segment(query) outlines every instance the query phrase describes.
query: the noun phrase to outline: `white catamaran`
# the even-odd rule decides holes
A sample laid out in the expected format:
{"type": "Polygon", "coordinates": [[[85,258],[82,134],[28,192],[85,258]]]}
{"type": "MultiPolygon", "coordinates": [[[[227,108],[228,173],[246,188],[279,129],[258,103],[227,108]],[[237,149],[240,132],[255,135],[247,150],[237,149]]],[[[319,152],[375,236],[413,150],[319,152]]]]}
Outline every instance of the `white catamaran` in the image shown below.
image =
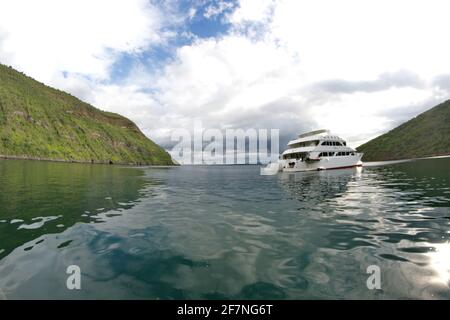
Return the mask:
{"type": "Polygon", "coordinates": [[[320,170],[348,168],[362,166],[362,153],[358,153],[352,148],[347,146],[345,141],[341,138],[332,134],[327,130],[318,130],[299,135],[297,139],[289,141],[288,148],[281,154],[280,158],[277,162],[271,163],[266,167],[261,169],[261,174],[266,175],[275,174],[280,171],[287,172],[309,171],[320,170]]]}

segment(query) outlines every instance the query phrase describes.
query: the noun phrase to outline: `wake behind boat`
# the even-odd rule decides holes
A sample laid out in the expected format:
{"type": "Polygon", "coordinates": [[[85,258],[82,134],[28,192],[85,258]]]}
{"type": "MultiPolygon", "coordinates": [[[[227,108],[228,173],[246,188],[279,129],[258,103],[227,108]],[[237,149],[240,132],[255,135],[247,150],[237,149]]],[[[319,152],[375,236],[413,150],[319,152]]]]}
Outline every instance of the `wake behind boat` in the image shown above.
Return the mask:
{"type": "Polygon", "coordinates": [[[331,134],[329,130],[318,130],[299,135],[297,139],[289,141],[288,148],[282,154],[277,162],[271,163],[266,167],[261,169],[261,175],[268,175],[275,174],[279,172],[292,172],[322,170],[348,168],[362,166],[362,153],[357,153],[356,150],[346,145],[346,141],[339,137],[331,134]]]}

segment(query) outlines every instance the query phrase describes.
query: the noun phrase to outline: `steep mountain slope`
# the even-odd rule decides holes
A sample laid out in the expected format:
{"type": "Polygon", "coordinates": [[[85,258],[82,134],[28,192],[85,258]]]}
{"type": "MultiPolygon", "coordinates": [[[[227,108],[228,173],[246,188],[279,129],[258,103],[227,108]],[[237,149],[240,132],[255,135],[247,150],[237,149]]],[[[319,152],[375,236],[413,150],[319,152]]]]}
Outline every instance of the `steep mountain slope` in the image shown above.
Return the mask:
{"type": "Polygon", "coordinates": [[[133,122],[117,114],[102,111],[68,94],[44,85],[11,68],[0,64],[0,157],[20,157],[34,159],[43,159],[67,161],[103,163],[173,165],[171,157],[167,152],[146,137],[133,122]]]}
{"type": "Polygon", "coordinates": [[[450,155],[450,100],[442,103],[406,122],[392,130],[358,147],[357,151],[364,152],[363,161],[368,161],[391,160],[413,158],[446,155],[450,155]]]}

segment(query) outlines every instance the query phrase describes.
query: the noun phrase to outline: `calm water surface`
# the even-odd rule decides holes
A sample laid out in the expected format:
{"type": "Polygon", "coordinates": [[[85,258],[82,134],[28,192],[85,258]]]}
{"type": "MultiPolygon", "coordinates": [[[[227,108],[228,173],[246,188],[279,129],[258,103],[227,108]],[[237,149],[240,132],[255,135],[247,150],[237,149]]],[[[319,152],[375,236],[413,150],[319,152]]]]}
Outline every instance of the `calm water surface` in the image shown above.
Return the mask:
{"type": "Polygon", "coordinates": [[[124,168],[112,166],[67,164],[24,161],[0,161],[0,298],[18,299],[39,298],[77,299],[81,298],[146,299],[329,299],[356,298],[381,299],[404,298],[450,299],[450,158],[416,161],[377,167],[358,169],[260,176],[258,166],[247,166],[152,168],[124,168]],[[69,291],[66,287],[66,267],[77,264],[82,270],[82,291],[69,291]],[[366,268],[377,264],[381,269],[381,290],[368,290],[366,268]]]}

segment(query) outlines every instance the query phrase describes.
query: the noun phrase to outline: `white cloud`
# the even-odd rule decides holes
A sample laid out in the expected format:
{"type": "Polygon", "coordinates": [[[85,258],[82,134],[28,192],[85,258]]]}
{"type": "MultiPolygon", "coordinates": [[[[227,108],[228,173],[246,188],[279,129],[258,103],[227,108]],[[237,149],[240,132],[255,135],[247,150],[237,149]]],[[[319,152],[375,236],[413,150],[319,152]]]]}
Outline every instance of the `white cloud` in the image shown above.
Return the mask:
{"type": "Polygon", "coordinates": [[[276,3],[272,0],[241,0],[238,7],[233,13],[229,15],[229,22],[236,24],[252,22],[267,22],[270,18],[272,9],[276,3]]]}
{"type": "Polygon", "coordinates": [[[193,45],[183,47],[178,50],[176,61],[166,67],[156,86],[160,94],[160,101],[177,112],[183,113],[187,116],[198,114],[214,114],[220,116],[221,114],[251,108],[257,108],[261,105],[283,96],[290,90],[289,79],[293,83],[301,77],[301,72],[291,69],[294,63],[291,56],[283,50],[264,42],[254,42],[243,36],[228,36],[218,40],[212,39],[196,41],[193,45]],[[281,80],[284,86],[279,85],[281,80]]]}
{"type": "Polygon", "coordinates": [[[232,8],[233,7],[233,3],[225,1],[226,0],[219,0],[216,4],[211,4],[207,7],[206,8],[204,13],[204,17],[208,19],[213,18],[221,14],[225,11],[232,8]]]}
{"type": "Polygon", "coordinates": [[[401,115],[415,116],[408,111],[413,106],[417,113],[439,101],[430,83],[436,75],[449,72],[450,66],[446,61],[450,53],[450,44],[444,40],[446,36],[446,14],[450,8],[446,1],[378,1],[374,3],[359,1],[309,1],[287,0],[278,2],[268,1],[243,1],[229,17],[229,21],[235,25],[231,33],[221,38],[199,41],[178,50],[177,60],[166,68],[159,82],[162,103],[185,118],[202,116],[203,122],[218,126],[245,124],[256,126],[263,124],[291,131],[285,133],[295,135],[293,127],[297,124],[297,131],[315,129],[307,126],[326,127],[349,138],[353,146],[363,142],[408,119],[401,115]],[[256,38],[241,29],[243,23],[261,23],[262,36],[256,38]],[[314,84],[327,82],[330,87],[334,81],[346,90],[330,90],[326,95],[314,84]],[[277,110],[290,109],[291,117],[280,116],[277,110]],[[250,113],[255,117],[253,123],[246,118],[250,113]]]}
{"type": "Polygon", "coordinates": [[[63,1],[53,0],[34,1],[30,0],[1,0],[0,5],[0,24],[1,44],[0,59],[5,63],[10,64],[42,81],[53,84],[59,84],[54,78],[64,71],[71,73],[76,73],[99,79],[107,78],[110,66],[115,62],[118,54],[124,52],[131,53],[139,51],[145,48],[150,44],[164,41],[164,35],[160,31],[162,19],[158,10],[145,0],[132,0],[128,1],[114,0],[67,0],[63,1]]]}
{"type": "Polygon", "coordinates": [[[310,1],[290,1],[280,1],[276,7],[271,25],[272,36],[301,55],[305,70],[310,74],[312,80],[329,78],[361,79],[374,77],[388,70],[409,69],[427,78],[450,68],[450,65],[444,62],[450,51],[450,44],[445,39],[448,28],[447,17],[450,7],[449,1],[441,0],[422,1],[418,0],[401,0],[395,1],[381,0],[374,2],[355,0],[329,1],[324,0],[310,1]]]}

